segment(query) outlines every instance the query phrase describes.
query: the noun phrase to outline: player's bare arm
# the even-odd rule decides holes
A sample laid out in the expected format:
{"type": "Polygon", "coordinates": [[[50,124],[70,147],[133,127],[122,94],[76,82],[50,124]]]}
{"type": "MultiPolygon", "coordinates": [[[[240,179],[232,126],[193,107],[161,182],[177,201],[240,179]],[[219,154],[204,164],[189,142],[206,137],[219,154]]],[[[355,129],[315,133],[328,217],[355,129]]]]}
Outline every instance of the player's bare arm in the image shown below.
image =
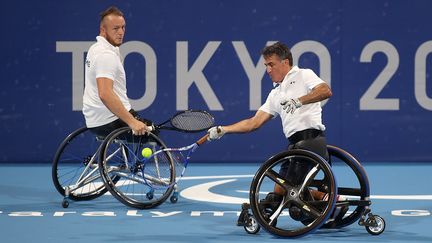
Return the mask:
{"type": "Polygon", "coordinates": [[[260,110],[258,110],[254,116],[231,125],[226,126],[222,126],[222,129],[227,133],[246,133],[251,132],[257,129],[262,126],[265,122],[269,121],[272,117],[272,115],[260,110]]]}
{"type": "Polygon", "coordinates": [[[208,139],[211,140],[215,140],[219,139],[226,133],[247,133],[255,130],[262,126],[265,122],[269,121],[272,117],[272,115],[260,110],[258,110],[254,116],[250,118],[240,121],[231,125],[225,126],[215,126],[208,130],[209,135],[208,139]]]}
{"type": "Polygon", "coordinates": [[[110,111],[126,123],[137,135],[141,135],[145,133],[149,128],[142,122],[134,118],[131,113],[129,113],[123,105],[120,100],[118,96],[114,93],[113,86],[113,80],[106,78],[97,78],[97,83],[99,96],[101,100],[110,111]]]}
{"type": "Polygon", "coordinates": [[[331,97],[332,96],[332,92],[330,88],[327,83],[321,83],[313,88],[311,92],[304,96],[298,98],[302,105],[318,102],[322,101],[331,97]]]}

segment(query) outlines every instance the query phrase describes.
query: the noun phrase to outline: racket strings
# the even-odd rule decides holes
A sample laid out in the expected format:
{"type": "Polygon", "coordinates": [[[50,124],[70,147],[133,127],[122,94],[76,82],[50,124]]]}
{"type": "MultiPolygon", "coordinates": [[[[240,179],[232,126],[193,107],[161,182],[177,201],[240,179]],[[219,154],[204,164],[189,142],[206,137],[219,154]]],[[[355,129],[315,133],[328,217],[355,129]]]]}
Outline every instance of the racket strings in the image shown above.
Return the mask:
{"type": "Polygon", "coordinates": [[[175,170],[176,177],[181,177],[184,172],[185,168],[184,163],[185,165],[186,157],[181,151],[161,151],[153,156],[145,162],[143,172],[143,176],[146,181],[148,185],[154,188],[166,188],[171,186],[175,184],[177,180],[173,177],[172,170],[175,170]],[[172,165],[170,161],[173,161],[172,165]]]}
{"type": "Polygon", "coordinates": [[[180,129],[188,131],[193,131],[204,130],[210,128],[214,123],[214,119],[209,113],[201,111],[190,111],[192,112],[188,112],[182,113],[174,117],[171,121],[172,125],[177,128],[180,129]]]}
{"type": "Polygon", "coordinates": [[[155,155],[149,159],[145,161],[143,169],[143,176],[147,184],[153,188],[168,187],[172,184],[173,179],[171,175],[171,165],[169,157],[166,153],[162,152],[155,155]]]}
{"type": "MultiPolygon", "coordinates": [[[[175,166],[176,173],[176,177],[179,178],[183,176],[187,163],[187,159],[185,154],[180,151],[173,151],[172,153],[171,151],[171,156],[174,162],[175,166]]],[[[179,180],[178,178],[177,181],[179,180]]]]}

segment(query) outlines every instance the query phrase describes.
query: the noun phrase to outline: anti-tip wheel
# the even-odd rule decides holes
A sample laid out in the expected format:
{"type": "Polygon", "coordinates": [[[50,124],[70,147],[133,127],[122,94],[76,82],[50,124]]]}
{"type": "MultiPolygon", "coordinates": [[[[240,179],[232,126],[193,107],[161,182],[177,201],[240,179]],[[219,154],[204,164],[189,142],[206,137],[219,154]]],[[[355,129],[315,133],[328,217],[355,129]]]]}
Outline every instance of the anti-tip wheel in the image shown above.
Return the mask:
{"type": "Polygon", "coordinates": [[[64,208],[68,208],[69,204],[68,200],[64,199],[62,202],[62,207],[64,208]]]}
{"type": "Polygon", "coordinates": [[[170,197],[171,204],[172,203],[177,203],[178,199],[178,197],[173,195],[173,196],[170,197]]]}
{"type": "Polygon", "coordinates": [[[253,216],[254,215],[249,214],[244,218],[246,219],[245,221],[244,228],[247,233],[251,234],[255,234],[259,232],[260,230],[260,226],[256,220],[253,216]]]}
{"type": "Polygon", "coordinates": [[[367,232],[373,235],[378,235],[385,231],[385,220],[381,217],[377,215],[373,215],[373,217],[368,218],[366,221],[366,225],[376,224],[376,226],[366,226],[366,228],[367,232]],[[375,220],[375,224],[374,222],[375,220]]]}

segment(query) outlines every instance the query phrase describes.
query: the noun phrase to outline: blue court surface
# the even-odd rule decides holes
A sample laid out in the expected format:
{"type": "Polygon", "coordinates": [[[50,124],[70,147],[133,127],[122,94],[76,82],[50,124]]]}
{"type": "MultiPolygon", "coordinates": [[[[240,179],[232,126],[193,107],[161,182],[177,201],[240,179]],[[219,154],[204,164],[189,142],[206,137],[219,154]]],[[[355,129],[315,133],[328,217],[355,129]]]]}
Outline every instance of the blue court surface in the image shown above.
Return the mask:
{"type": "MultiPolygon", "coordinates": [[[[179,188],[181,192],[178,203],[174,204],[168,201],[156,208],[148,210],[136,210],[125,206],[108,194],[92,201],[74,202],[67,209],[63,209],[61,205],[62,198],[51,183],[51,164],[30,165],[0,164],[0,212],[1,242],[169,242],[279,242],[288,240],[278,238],[262,230],[256,235],[247,234],[242,227],[235,226],[241,202],[246,202],[250,183],[254,174],[258,168],[258,164],[201,164],[192,162],[187,169],[185,176],[180,182],[179,188]]],[[[367,233],[365,229],[355,223],[342,229],[320,230],[295,241],[308,242],[432,242],[432,194],[431,181],[432,164],[408,164],[369,163],[365,165],[371,186],[372,211],[386,219],[386,231],[377,237],[367,233]]],[[[338,172],[338,165],[334,165],[334,170],[338,180],[345,180],[344,173],[338,172]]]]}

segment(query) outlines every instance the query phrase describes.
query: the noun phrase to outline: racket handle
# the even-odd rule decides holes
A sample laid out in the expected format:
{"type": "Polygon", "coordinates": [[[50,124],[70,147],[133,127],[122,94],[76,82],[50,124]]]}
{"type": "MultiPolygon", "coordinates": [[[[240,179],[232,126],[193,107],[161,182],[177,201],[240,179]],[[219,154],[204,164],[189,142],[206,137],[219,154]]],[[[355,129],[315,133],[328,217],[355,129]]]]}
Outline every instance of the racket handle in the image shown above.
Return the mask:
{"type": "Polygon", "coordinates": [[[155,130],[155,129],[154,125],[150,125],[152,126],[148,126],[148,131],[151,132],[155,130]]]}
{"type": "Polygon", "coordinates": [[[207,142],[209,135],[210,134],[206,134],[206,135],[199,139],[196,143],[197,144],[200,146],[201,145],[205,143],[206,142],[207,142]]]}

